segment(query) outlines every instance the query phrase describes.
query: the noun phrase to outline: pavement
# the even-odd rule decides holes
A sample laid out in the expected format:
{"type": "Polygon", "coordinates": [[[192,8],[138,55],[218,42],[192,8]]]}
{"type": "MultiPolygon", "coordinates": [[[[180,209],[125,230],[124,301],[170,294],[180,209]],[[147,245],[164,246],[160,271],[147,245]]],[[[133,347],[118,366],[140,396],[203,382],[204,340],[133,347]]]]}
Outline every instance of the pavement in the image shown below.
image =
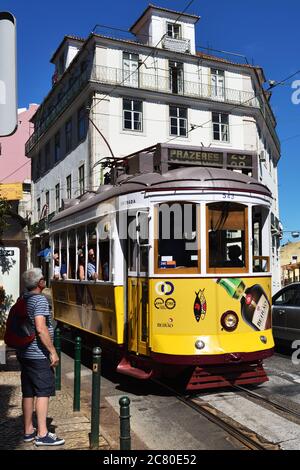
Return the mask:
{"type": "MultiPolygon", "coordinates": [[[[73,412],[73,399],[69,388],[62,383],[62,390],[56,392],[56,396],[50,399],[48,418],[48,425],[49,431],[54,432],[60,437],[65,438],[65,445],[54,447],[36,447],[33,442],[29,443],[23,443],[23,427],[21,403],[22,397],[20,383],[20,374],[18,362],[14,350],[6,349],[6,364],[3,364],[3,341],[0,345],[2,352],[2,360],[0,366],[0,450],[33,450],[40,451],[44,449],[55,451],[62,450],[89,450],[90,441],[89,436],[91,427],[89,407],[82,403],[80,412],[73,412]]],[[[105,430],[100,427],[99,446],[99,450],[115,450],[117,444],[116,440],[112,440],[106,435],[105,430]]]]}

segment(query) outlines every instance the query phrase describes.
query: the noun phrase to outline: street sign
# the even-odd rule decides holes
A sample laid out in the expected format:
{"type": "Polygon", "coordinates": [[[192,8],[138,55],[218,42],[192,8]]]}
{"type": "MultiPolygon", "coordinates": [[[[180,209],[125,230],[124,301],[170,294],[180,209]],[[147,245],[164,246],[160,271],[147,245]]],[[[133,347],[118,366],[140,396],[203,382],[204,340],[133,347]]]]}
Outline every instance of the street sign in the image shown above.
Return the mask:
{"type": "Polygon", "coordinates": [[[17,128],[17,102],[16,69],[16,20],[12,14],[8,12],[0,12],[0,136],[5,136],[13,134],[17,128]]]}

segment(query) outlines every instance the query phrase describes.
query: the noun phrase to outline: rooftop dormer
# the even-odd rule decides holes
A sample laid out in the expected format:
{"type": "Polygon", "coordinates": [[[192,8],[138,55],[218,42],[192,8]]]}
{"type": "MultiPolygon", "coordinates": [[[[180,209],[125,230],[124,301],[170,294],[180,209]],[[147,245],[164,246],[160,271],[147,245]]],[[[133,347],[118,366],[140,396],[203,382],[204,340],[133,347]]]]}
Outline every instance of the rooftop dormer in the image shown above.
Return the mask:
{"type": "Polygon", "coordinates": [[[129,30],[137,37],[140,43],[163,48],[171,51],[178,52],[195,54],[195,25],[200,17],[192,14],[183,13],[155,6],[150,4],[129,30]]]}
{"type": "Polygon", "coordinates": [[[52,78],[52,84],[56,83],[57,80],[61,77],[81,48],[84,41],[83,39],[71,36],[65,36],[64,38],[50,60],[55,66],[55,70],[54,74],[52,78]]]}

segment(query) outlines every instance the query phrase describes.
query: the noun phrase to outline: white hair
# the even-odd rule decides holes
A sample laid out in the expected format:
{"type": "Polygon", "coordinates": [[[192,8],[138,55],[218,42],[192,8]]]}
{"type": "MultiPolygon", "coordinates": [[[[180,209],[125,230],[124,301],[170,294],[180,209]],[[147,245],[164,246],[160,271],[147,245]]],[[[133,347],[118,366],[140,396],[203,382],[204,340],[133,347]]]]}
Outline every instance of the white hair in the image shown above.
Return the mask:
{"type": "Polygon", "coordinates": [[[39,282],[43,277],[42,269],[38,268],[33,268],[24,272],[22,277],[25,285],[26,289],[30,291],[37,287],[39,282]]]}

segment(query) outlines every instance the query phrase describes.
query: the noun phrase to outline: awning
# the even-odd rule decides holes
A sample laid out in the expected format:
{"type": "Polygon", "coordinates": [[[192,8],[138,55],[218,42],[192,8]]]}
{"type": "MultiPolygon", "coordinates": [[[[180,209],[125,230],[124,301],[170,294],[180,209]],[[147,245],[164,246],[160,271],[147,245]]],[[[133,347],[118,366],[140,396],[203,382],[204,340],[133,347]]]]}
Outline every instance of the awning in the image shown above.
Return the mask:
{"type": "Polygon", "coordinates": [[[51,250],[50,248],[46,248],[42,250],[36,255],[38,256],[46,258],[49,258],[51,255],[51,250]]]}

